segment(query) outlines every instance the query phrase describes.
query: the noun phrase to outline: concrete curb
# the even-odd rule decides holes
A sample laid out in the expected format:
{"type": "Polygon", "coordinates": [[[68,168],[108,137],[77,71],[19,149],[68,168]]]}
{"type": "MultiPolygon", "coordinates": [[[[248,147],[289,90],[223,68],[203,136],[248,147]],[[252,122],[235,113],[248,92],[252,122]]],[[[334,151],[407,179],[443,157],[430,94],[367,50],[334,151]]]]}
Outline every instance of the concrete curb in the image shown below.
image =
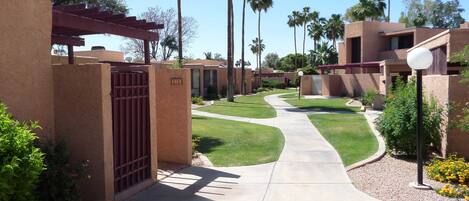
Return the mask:
{"type": "Polygon", "coordinates": [[[377,111],[367,111],[362,115],[364,115],[370,128],[377,139],[379,147],[377,152],[368,158],[366,159],[353,164],[346,167],[347,172],[354,169],[365,166],[366,165],[377,161],[384,157],[386,153],[386,148],[384,139],[380,133],[378,132],[374,123],[375,117],[371,116],[371,113],[377,111]]]}

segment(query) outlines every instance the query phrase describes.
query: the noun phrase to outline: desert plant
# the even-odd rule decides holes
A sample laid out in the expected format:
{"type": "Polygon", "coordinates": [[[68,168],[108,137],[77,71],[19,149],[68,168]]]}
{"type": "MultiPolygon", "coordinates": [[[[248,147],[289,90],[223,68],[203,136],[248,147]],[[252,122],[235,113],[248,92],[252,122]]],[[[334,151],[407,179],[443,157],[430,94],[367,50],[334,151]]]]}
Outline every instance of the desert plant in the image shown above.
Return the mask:
{"type": "Polygon", "coordinates": [[[469,200],[469,188],[467,185],[459,184],[453,185],[455,184],[445,184],[443,187],[443,188],[437,190],[437,193],[444,196],[448,197],[457,198],[464,198],[464,200],[469,200]]]}
{"type": "Polygon", "coordinates": [[[364,106],[371,106],[375,99],[375,97],[379,94],[375,91],[373,90],[369,90],[365,92],[360,98],[360,100],[364,106]]]}
{"type": "Polygon", "coordinates": [[[200,143],[201,138],[198,136],[192,136],[192,153],[194,156],[197,152],[198,147],[199,149],[200,143]]]}
{"type": "Polygon", "coordinates": [[[7,112],[6,106],[2,103],[0,103],[0,201],[27,201],[35,199],[35,190],[38,182],[39,176],[44,169],[43,156],[44,155],[39,148],[35,147],[35,141],[37,137],[32,130],[39,128],[39,126],[35,123],[22,123],[13,119],[12,115],[7,112]]]}
{"type": "Polygon", "coordinates": [[[457,183],[464,185],[465,184],[469,184],[469,164],[462,158],[458,158],[455,154],[449,155],[446,159],[442,160],[438,159],[432,159],[429,163],[426,169],[428,177],[432,179],[440,182],[457,183]]]}
{"type": "MultiPolygon", "coordinates": [[[[416,154],[416,138],[417,118],[416,87],[414,78],[406,84],[399,78],[393,88],[386,98],[386,107],[377,120],[377,127],[380,132],[385,138],[387,146],[389,151],[395,154],[414,155],[416,154]]],[[[440,143],[440,124],[442,121],[443,110],[439,107],[434,99],[428,100],[424,98],[423,105],[423,125],[424,145],[423,150],[430,151],[435,151],[439,149],[440,143]]]]}
{"type": "Polygon", "coordinates": [[[45,143],[41,148],[45,155],[44,161],[47,169],[41,174],[37,194],[39,196],[39,200],[44,201],[76,201],[81,199],[78,191],[79,181],[86,176],[88,161],[84,161],[77,164],[72,164],[70,160],[70,155],[66,143],[62,140],[58,140],[57,143],[51,142],[45,143]]]}
{"type": "Polygon", "coordinates": [[[192,104],[200,105],[204,105],[203,98],[201,97],[192,97],[192,104]]]}

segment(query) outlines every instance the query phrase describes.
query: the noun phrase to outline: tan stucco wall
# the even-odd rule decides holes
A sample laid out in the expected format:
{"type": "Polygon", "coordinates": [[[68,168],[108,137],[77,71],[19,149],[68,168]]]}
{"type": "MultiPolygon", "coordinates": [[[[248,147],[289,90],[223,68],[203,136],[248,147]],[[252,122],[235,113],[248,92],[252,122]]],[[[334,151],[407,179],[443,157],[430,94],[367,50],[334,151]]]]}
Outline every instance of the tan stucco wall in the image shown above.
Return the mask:
{"type": "Polygon", "coordinates": [[[305,75],[301,77],[300,90],[301,95],[312,95],[312,84],[313,78],[312,80],[312,75],[305,75]]]}
{"type": "Polygon", "coordinates": [[[105,50],[92,50],[90,51],[76,51],[74,52],[76,56],[87,57],[91,57],[96,58],[100,61],[122,62],[124,62],[124,52],[105,50]]]}
{"type": "Polygon", "coordinates": [[[323,95],[328,96],[345,96],[354,97],[361,96],[365,92],[371,90],[379,92],[379,87],[380,78],[381,74],[375,73],[371,74],[354,74],[332,75],[321,75],[323,83],[322,86],[322,91],[323,95]]]}
{"type": "MultiPolygon", "coordinates": [[[[74,61],[75,59],[75,64],[80,64],[95,63],[99,63],[99,61],[97,58],[89,57],[79,57],[75,56],[74,61]]],[[[64,56],[52,55],[51,58],[51,64],[68,64],[68,56],[64,56]]]]}
{"type": "Polygon", "coordinates": [[[338,43],[338,64],[342,65],[346,64],[347,60],[346,54],[347,52],[345,44],[345,42],[342,42],[338,43]]]}
{"type": "Polygon", "coordinates": [[[112,117],[110,68],[109,64],[91,64],[87,65],[55,65],[52,67],[54,75],[55,109],[55,118],[57,138],[63,139],[68,145],[71,155],[72,160],[77,162],[89,160],[89,165],[87,169],[90,179],[84,179],[80,186],[80,194],[84,200],[96,201],[101,200],[113,200],[114,196],[114,177],[113,154],[112,121],[112,117]]]}
{"type": "Polygon", "coordinates": [[[43,129],[37,131],[40,137],[47,136],[53,138],[54,126],[52,79],[52,70],[50,67],[50,47],[52,24],[52,19],[51,2],[48,0],[23,0],[21,1],[2,1],[0,8],[0,42],[1,46],[0,51],[0,101],[5,103],[15,118],[24,121],[38,121],[43,129]]]}
{"type": "Polygon", "coordinates": [[[157,133],[158,160],[160,161],[177,163],[181,164],[190,165],[192,158],[192,135],[191,102],[190,69],[185,68],[181,69],[169,69],[162,67],[156,67],[156,115],[157,119],[156,123],[157,133]],[[171,85],[171,79],[175,79],[182,79],[182,85],[171,85]]]}
{"type": "Polygon", "coordinates": [[[457,75],[431,75],[423,77],[423,82],[424,92],[427,97],[434,97],[442,108],[449,113],[443,116],[444,123],[442,125],[442,145],[441,152],[445,157],[448,153],[452,153],[456,152],[468,158],[469,158],[469,147],[467,146],[469,143],[469,133],[462,131],[454,126],[457,121],[457,115],[459,115],[462,107],[464,107],[465,102],[469,101],[469,86],[459,83],[461,77],[457,75]],[[447,105],[450,104],[453,108],[448,111],[447,105]]]}
{"type": "Polygon", "coordinates": [[[462,24],[460,26],[461,29],[469,29],[469,22],[466,22],[462,24]]]}

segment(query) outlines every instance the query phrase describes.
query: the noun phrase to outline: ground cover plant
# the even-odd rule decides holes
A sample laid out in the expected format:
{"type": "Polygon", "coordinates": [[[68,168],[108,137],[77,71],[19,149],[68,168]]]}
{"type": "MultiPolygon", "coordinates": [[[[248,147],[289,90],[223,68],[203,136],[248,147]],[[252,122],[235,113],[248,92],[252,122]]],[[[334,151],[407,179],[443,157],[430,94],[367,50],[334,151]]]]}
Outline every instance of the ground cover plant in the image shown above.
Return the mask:
{"type": "Polygon", "coordinates": [[[26,201],[35,200],[35,190],[38,182],[39,176],[44,169],[43,159],[44,155],[35,145],[36,136],[32,130],[39,128],[37,124],[33,123],[22,123],[13,119],[12,115],[8,113],[5,105],[0,102],[0,201],[7,201],[11,200],[20,201],[26,201]]]}
{"type": "Polygon", "coordinates": [[[379,94],[376,91],[372,90],[368,91],[366,91],[360,98],[361,103],[365,106],[372,106],[373,101],[374,103],[375,97],[379,94]]]}
{"type": "Polygon", "coordinates": [[[443,188],[437,189],[437,193],[444,196],[458,198],[464,198],[465,200],[469,200],[469,187],[468,189],[469,181],[469,164],[463,158],[459,158],[455,155],[450,155],[446,159],[442,160],[438,159],[432,159],[426,168],[426,171],[429,178],[437,181],[447,183],[443,188]]]}
{"type": "Polygon", "coordinates": [[[313,114],[308,116],[312,123],[317,127],[321,134],[337,150],[342,160],[346,166],[365,159],[374,154],[378,148],[378,143],[367,123],[365,117],[361,114],[313,114]]]}
{"type": "Polygon", "coordinates": [[[298,98],[291,98],[293,99],[289,99],[285,101],[291,105],[292,105],[301,109],[305,109],[317,111],[338,111],[355,112],[359,112],[360,108],[361,107],[352,107],[346,106],[346,104],[349,100],[348,98],[344,98],[324,99],[302,99],[298,100],[298,98]]]}
{"type": "MultiPolygon", "coordinates": [[[[385,139],[388,150],[393,154],[402,155],[416,155],[416,124],[417,120],[416,89],[415,81],[411,80],[406,84],[400,79],[398,79],[386,99],[386,107],[383,112],[383,113],[377,120],[377,128],[384,137],[385,139]]],[[[423,119],[424,149],[429,152],[438,150],[440,143],[440,124],[442,120],[443,110],[439,108],[435,100],[431,99],[431,100],[424,99],[423,110],[423,119]]]]}
{"type": "Polygon", "coordinates": [[[293,92],[295,89],[276,89],[272,90],[256,93],[258,94],[253,95],[236,97],[234,102],[230,102],[223,100],[215,101],[215,103],[209,107],[199,108],[196,110],[213,113],[227,115],[232,116],[236,116],[254,118],[272,118],[276,117],[276,112],[264,99],[264,97],[269,95],[282,93],[286,93],[293,92]]]}
{"type": "Polygon", "coordinates": [[[200,105],[204,105],[203,98],[201,97],[192,97],[192,104],[200,105]]]}
{"type": "Polygon", "coordinates": [[[241,122],[194,116],[192,119],[192,127],[194,139],[198,139],[195,148],[199,152],[207,156],[215,166],[240,166],[260,164],[272,162],[277,160],[284,146],[284,139],[280,130],[276,128],[272,127],[247,123],[241,122]]]}

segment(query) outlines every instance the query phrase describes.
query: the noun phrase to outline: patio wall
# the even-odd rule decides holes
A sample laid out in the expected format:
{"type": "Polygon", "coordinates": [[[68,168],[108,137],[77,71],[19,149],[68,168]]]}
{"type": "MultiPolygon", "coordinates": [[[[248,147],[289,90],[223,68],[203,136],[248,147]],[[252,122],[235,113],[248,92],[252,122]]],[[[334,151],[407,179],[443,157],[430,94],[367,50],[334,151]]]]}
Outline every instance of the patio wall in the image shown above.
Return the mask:
{"type": "Polygon", "coordinates": [[[50,52],[51,31],[52,27],[51,23],[43,23],[52,21],[51,1],[47,0],[28,0],[14,1],[8,0],[1,3],[0,10],[0,42],[1,46],[0,51],[0,101],[8,106],[8,111],[12,113],[17,120],[24,121],[38,121],[42,129],[36,131],[43,140],[45,136],[53,139],[54,127],[53,96],[52,75],[50,52]]]}
{"type": "Polygon", "coordinates": [[[191,82],[190,69],[170,69],[163,67],[157,67],[156,70],[156,110],[155,109],[157,119],[156,123],[157,133],[158,160],[161,161],[190,165],[192,158],[192,134],[191,103],[191,82]]]}
{"type": "MultiPolygon", "coordinates": [[[[99,60],[96,58],[90,57],[74,56],[75,64],[96,63],[99,63],[99,60]]],[[[51,55],[51,63],[52,65],[57,64],[68,64],[68,56],[51,55]]]]}
{"type": "MultiPolygon", "coordinates": [[[[322,83],[322,95],[327,96],[347,96],[352,97],[361,96],[365,92],[369,90],[379,91],[380,73],[374,73],[372,74],[354,74],[332,75],[321,75],[322,83]]],[[[307,75],[302,77],[302,82],[301,87],[303,95],[312,95],[312,75],[307,75]]]]}
{"type": "Polygon", "coordinates": [[[457,121],[457,115],[461,115],[461,108],[464,107],[464,103],[469,101],[469,86],[460,84],[461,76],[457,75],[429,75],[423,77],[424,94],[428,97],[434,97],[442,108],[448,111],[448,104],[450,104],[452,108],[444,118],[443,116],[444,122],[441,127],[442,131],[442,145],[441,152],[444,157],[448,154],[456,152],[469,158],[469,147],[467,146],[469,143],[469,133],[462,131],[454,126],[457,121]]]}

